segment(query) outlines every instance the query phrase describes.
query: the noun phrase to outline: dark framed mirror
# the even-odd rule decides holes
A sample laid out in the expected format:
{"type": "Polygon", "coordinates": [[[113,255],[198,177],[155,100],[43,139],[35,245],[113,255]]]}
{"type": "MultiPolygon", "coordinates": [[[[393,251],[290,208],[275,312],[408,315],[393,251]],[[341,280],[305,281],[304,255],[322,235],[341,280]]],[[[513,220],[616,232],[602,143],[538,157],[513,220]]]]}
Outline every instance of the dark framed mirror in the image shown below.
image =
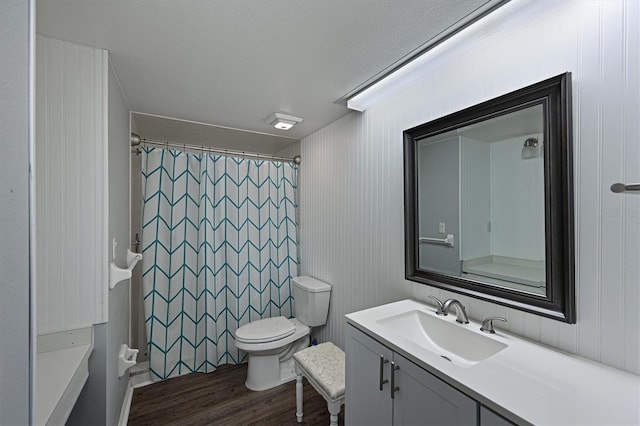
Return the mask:
{"type": "Polygon", "coordinates": [[[572,145],[571,74],[566,73],[404,131],[405,227],[405,275],[406,279],[570,323],[575,323],[574,236],[572,145]]]}

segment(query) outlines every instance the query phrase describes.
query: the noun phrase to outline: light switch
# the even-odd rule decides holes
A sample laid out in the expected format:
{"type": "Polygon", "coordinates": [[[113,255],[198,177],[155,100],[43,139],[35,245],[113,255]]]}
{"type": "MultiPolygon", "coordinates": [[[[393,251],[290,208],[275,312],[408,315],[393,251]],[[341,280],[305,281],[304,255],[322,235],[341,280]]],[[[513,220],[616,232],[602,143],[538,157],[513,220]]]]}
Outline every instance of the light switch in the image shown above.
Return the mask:
{"type": "Polygon", "coordinates": [[[442,234],[446,234],[446,226],[445,222],[439,222],[439,233],[442,234]]]}

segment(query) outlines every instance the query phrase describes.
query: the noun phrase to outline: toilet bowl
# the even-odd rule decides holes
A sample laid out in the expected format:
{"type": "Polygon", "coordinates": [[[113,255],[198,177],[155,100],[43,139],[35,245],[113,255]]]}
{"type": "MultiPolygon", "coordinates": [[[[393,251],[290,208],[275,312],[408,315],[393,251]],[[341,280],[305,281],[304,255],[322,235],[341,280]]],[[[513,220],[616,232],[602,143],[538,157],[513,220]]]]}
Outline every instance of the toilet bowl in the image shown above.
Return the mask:
{"type": "Polygon", "coordinates": [[[290,319],[280,316],[249,323],[236,331],[236,347],[249,355],[247,377],[245,384],[248,389],[257,391],[271,388],[295,379],[295,375],[292,354],[309,346],[310,327],[295,319],[290,319]],[[254,325],[263,327],[250,327],[254,325]]]}
{"type": "Polygon", "coordinates": [[[247,378],[245,384],[248,389],[257,391],[268,389],[293,380],[296,376],[292,357],[294,353],[308,347],[311,327],[325,324],[329,305],[330,285],[309,276],[293,277],[294,307],[297,317],[289,319],[282,316],[260,319],[246,324],[238,328],[234,334],[236,348],[248,354],[248,363],[247,378]]]}

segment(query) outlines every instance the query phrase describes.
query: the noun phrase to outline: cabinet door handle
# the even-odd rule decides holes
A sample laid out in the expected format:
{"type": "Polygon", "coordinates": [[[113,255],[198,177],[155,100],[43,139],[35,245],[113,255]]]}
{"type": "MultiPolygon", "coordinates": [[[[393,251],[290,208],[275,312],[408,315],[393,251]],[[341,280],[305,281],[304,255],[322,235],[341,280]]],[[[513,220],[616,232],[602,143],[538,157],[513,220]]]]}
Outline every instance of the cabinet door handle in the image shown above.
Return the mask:
{"type": "Polygon", "coordinates": [[[389,360],[384,358],[384,356],[380,355],[379,364],[379,390],[382,391],[383,389],[383,385],[389,382],[389,380],[388,379],[384,379],[384,364],[388,364],[389,360]]]}
{"type": "Polygon", "coordinates": [[[401,389],[395,385],[395,371],[400,369],[400,367],[392,361],[391,364],[391,399],[394,399],[395,393],[397,391],[401,389]]]}

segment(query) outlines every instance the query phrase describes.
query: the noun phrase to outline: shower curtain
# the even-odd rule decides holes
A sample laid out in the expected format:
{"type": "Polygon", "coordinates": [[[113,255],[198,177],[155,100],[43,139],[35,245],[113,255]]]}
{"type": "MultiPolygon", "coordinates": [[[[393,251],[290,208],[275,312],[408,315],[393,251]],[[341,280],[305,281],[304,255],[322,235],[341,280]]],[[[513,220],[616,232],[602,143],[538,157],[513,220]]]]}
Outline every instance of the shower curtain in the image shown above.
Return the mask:
{"type": "Polygon", "coordinates": [[[234,332],[241,325],[259,318],[277,316],[292,317],[291,277],[297,275],[296,203],[295,199],[297,168],[294,164],[266,161],[257,161],[214,155],[188,153],[175,150],[144,147],[142,162],[143,216],[143,284],[146,326],[149,344],[149,368],[153,381],[192,372],[211,372],[220,364],[237,364],[243,361],[243,356],[234,346],[234,332]]]}

